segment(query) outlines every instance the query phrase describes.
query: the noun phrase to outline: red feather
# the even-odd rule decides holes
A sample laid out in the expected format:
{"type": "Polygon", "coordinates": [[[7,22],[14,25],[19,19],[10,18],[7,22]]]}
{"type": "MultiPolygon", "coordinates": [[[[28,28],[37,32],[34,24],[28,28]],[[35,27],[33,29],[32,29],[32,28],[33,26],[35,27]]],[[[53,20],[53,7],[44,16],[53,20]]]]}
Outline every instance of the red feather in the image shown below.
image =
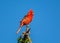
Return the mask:
{"type": "Polygon", "coordinates": [[[32,21],[34,14],[31,8],[27,15],[26,14],[22,20],[21,19],[19,30],[18,28],[17,34],[20,30],[22,26],[23,27],[25,25],[31,24],[29,23],[32,21]]]}

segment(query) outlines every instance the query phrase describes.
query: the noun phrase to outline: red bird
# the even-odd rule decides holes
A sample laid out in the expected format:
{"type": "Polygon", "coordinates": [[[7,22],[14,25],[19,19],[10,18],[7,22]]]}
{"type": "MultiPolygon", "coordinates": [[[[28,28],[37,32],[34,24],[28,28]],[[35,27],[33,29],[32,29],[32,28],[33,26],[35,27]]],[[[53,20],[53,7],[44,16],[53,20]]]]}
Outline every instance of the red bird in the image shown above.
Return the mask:
{"type": "Polygon", "coordinates": [[[22,20],[21,20],[19,29],[18,30],[16,33],[18,34],[21,28],[25,25],[31,24],[29,23],[32,21],[34,14],[31,8],[27,15],[26,14],[22,20]]]}

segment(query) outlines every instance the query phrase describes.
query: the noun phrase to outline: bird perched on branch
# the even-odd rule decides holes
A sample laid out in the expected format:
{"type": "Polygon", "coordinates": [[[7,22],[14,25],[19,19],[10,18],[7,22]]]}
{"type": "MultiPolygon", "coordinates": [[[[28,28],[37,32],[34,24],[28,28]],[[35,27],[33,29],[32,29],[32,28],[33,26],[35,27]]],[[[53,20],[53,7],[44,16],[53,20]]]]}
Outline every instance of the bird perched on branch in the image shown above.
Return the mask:
{"type": "Polygon", "coordinates": [[[28,15],[25,15],[23,19],[20,21],[20,25],[16,33],[18,34],[21,29],[24,25],[29,25],[31,22],[33,18],[34,14],[31,8],[30,11],[26,14],[28,15]]]}

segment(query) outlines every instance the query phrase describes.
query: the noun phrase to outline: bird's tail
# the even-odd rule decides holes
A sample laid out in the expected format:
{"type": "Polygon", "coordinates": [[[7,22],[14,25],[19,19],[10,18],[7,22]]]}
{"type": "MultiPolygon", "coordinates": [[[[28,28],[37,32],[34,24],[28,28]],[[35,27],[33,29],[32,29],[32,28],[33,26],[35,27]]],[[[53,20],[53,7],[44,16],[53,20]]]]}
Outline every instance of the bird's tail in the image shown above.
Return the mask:
{"type": "Polygon", "coordinates": [[[20,32],[21,28],[22,27],[19,27],[16,33],[17,34],[20,32]]]}

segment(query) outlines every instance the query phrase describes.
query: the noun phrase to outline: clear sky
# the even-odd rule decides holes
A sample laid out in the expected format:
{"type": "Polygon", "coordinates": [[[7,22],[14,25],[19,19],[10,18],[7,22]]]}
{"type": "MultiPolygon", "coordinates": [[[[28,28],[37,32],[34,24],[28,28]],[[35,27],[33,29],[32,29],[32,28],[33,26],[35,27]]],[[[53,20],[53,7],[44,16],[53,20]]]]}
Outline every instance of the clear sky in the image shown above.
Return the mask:
{"type": "Polygon", "coordinates": [[[32,40],[33,43],[60,43],[60,1],[58,0],[0,0],[0,43],[17,43],[17,37],[18,39],[19,35],[21,35],[21,34],[25,29],[25,25],[21,30],[21,32],[17,35],[16,36],[16,32],[19,26],[20,21],[24,16],[25,15],[26,15],[29,10],[29,9],[33,9],[34,13],[34,18],[30,25],[31,29],[31,33],[30,36],[32,40]]]}

